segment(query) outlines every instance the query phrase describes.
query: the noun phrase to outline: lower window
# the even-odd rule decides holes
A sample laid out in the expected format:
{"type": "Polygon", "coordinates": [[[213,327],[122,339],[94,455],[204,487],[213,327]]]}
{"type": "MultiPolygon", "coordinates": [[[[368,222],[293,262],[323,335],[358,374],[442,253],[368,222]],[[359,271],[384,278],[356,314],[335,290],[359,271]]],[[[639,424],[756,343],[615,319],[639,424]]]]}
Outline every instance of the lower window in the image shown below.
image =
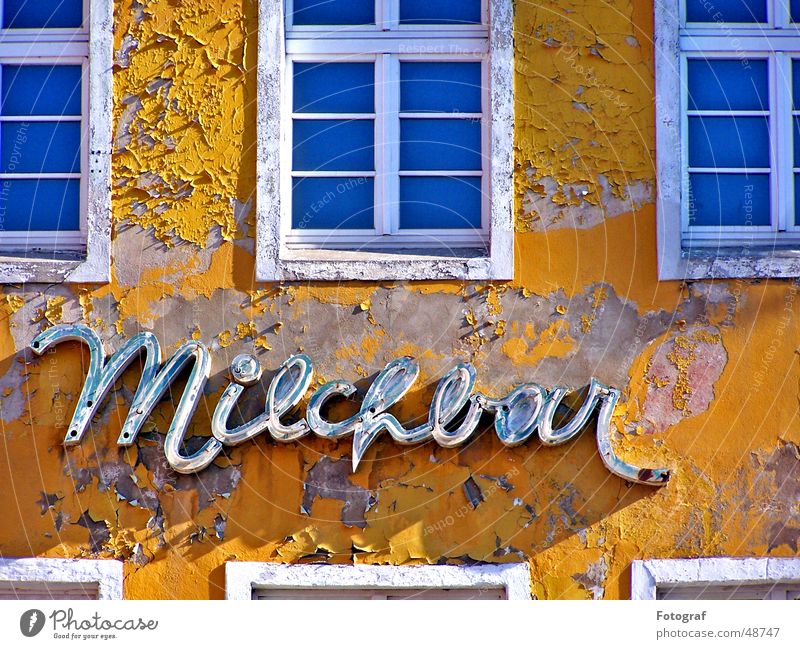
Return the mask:
{"type": "Polygon", "coordinates": [[[800,559],[790,558],[700,558],[696,559],[679,559],[634,561],[632,567],[632,599],[685,600],[800,600],[800,559]]]}
{"type": "Polygon", "coordinates": [[[64,559],[37,558],[23,558],[19,559],[0,559],[0,600],[73,600],[122,599],[123,573],[123,563],[113,560],[64,559]]]}
{"type": "Polygon", "coordinates": [[[293,599],[330,600],[336,599],[357,600],[375,599],[380,600],[415,599],[436,600],[456,599],[460,600],[473,599],[480,600],[531,599],[530,571],[527,564],[515,564],[464,566],[406,566],[290,565],[249,562],[231,562],[226,565],[226,599],[293,599]]]}

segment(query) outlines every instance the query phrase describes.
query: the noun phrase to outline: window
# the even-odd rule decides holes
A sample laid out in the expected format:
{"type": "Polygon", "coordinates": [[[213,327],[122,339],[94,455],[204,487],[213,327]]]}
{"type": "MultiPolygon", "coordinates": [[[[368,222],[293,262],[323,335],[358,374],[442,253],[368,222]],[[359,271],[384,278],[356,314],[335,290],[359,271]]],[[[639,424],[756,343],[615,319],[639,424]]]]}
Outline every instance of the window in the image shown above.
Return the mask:
{"type": "Polygon", "coordinates": [[[263,0],[260,4],[258,218],[258,280],[269,281],[288,279],[434,279],[438,278],[509,279],[513,275],[512,180],[513,134],[511,0],[448,0],[434,3],[417,0],[263,0]]]}
{"type": "Polygon", "coordinates": [[[20,559],[0,559],[0,600],[7,599],[122,599],[123,565],[121,561],[107,560],[28,558],[20,559]]]}
{"type": "Polygon", "coordinates": [[[656,87],[659,265],[661,279],[698,279],[709,277],[800,276],[800,36],[800,2],[780,0],[656,0],[656,87]]]}
{"type": "Polygon", "coordinates": [[[632,568],[632,599],[689,600],[731,599],[748,600],[770,599],[775,600],[800,600],[800,559],[788,558],[702,558],[698,559],[683,559],[634,561],[632,568]]]}
{"type": "Polygon", "coordinates": [[[111,1],[105,0],[0,0],[0,282],[108,281],[110,237],[111,55],[111,1]]]}
{"type": "Polygon", "coordinates": [[[226,599],[531,599],[530,571],[527,564],[511,564],[464,566],[383,566],[361,565],[289,565],[249,562],[228,562],[226,566],[226,599]]]}

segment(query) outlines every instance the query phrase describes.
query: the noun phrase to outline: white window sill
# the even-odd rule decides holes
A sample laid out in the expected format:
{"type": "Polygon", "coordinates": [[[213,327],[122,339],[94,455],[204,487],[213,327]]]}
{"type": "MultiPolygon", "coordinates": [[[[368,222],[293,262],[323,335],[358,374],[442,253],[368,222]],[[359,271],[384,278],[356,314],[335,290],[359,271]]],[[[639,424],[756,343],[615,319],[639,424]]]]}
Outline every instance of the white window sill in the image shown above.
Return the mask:
{"type": "Polygon", "coordinates": [[[678,258],[672,263],[663,263],[660,270],[660,280],[692,280],[749,278],[753,279],[782,278],[800,278],[800,246],[795,246],[776,248],[772,246],[754,247],[695,247],[683,250],[678,258]]]}
{"type": "Polygon", "coordinates": [[[395,251],[384,250],[379,252],[321,249],[283,251],[278,259],[266,259],[259,265],[258,282],[306,280],[333,281],[363,280],[368,281],[393,280],[509,280],[513,278],[513,255],[509,249],[506,255],[488,255],[483,249],[452,249],[445,251],[433,249],[406,249],[395,251]]]}
{"type": "Polygon", "coordinates": [[[55,590],[60,584],[97,585],[97,599],[106,600],[123,600],[123,562],[115,560],[68,559],[46,558],[2,558],[0,562],[0,583],[19,584],[23,589],[27,585],[43,585],[52,584],[55,590]]]}
{"type": "Polygon", "coordinates": [[[35,283],[106,283],[110,281],[110,264],[109,247],[107,239],[90,248],[88,253],[31,251],[27,252],[0,252],[0,284],[35,283]]]}

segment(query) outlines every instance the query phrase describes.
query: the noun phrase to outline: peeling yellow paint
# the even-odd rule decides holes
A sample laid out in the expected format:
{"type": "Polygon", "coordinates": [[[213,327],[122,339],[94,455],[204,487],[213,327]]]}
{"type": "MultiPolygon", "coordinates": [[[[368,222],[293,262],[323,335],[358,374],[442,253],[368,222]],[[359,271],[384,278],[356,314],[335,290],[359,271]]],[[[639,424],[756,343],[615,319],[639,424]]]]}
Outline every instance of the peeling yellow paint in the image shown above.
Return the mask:
{"type": "Polygon", "coordinates": [[[13,314],[20,310],[24,304],[24,300],[20,296],[16,295],[6,295],[5,298],[7,309],[9,314],[13,314]]]}
{"type": "Polygon", "coordinates": [[[692,394],[692,387],[688,378],[688,368],[694,360],[696,360],[694,343],[684,336],[677,336],[674,341],[674,346],[672,351],[667,355],[667,359],[671,361],[678,370],[678,376],[673,391],[673,404],[676,409],[689,413],[688,402],[692,394]]]}
{"type": "Polygon", "coordinates": [[[62,296],[57,296],[52,298],[47,298],[46,302],[46,306],[38,311],[35,317],[35,322],[39,322],[43,321],[50,325],[55,325],[61,323],[63,320],[63,308],[67,300],[62,296]]]}

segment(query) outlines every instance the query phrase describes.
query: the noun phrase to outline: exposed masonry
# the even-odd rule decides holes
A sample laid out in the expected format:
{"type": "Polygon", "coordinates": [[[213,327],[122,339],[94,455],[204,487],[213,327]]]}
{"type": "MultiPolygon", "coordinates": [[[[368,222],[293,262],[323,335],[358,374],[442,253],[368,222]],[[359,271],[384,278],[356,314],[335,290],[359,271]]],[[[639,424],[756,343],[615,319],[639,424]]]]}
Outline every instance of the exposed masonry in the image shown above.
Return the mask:
{"type": "Polygon", "coordinates": [[[342,501],[341,519],[344,525],[351,527],[366,527],[365,513],[377,503],[377,495],[350,482],[351,466],[348,458],[333,460],[327,457],[323,457],[310,469],[304,483],[304,491],[301,512],[311,517],[314,500],[318,498],[328,498],[342,501]]]}
{"type": "Polygon", "coordinates": [[[654,191],[651,184],[644,181],[626,186],[615,192],[612,188],[605,174],[597,174],[597,188],[594,192],[588,183],[570,183],[561,185],[552,177],[538,177],[537,170],[529,167],[525,172],[530,185],[525,191],[522,202],[523,214],[522,218],[526,228],[532,231],[548,231],[559,228],[575,229],[592,228],[602,223],[604,219],[634,212],[654,200],[654,191]]]}
{"type": "Polygon", "coordinates": [[[594,600],[598,600],[603,598],[605,590],[605,581],[607,577],[608,567],[605,557],[601,557],[597,561],[590,564],[584,573],[578,573],[573,575],[573,579],[589,592],[594,600]]]}
{"type": "Polygon", "coordinates": [[[639,432],[662,432],[686,417],[706,411],[714,399],[714,387],[727,363],[728,357],[722,342],[721,332],[717,327],[695,326],[674,333],[657,347],[647,364],[645,380],[648,384],[647,391],[641,414],[641,419],[631,424],[639,432]]]}

